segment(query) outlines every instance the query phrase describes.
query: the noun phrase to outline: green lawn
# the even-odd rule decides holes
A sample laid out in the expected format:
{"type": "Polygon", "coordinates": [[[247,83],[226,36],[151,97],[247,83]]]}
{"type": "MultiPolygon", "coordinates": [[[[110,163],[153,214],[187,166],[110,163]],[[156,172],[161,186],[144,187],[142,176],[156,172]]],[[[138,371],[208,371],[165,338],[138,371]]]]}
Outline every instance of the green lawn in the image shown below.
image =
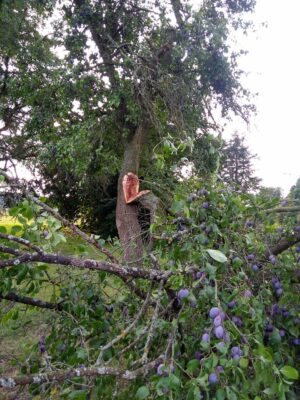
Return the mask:
{"type": "Polygon", "coordinates": [[[9,233],[10,233],[12,227],[18,225],[20,226],[21,225],[17,220],[17,219],[6,214],[0,214],[0,226],[4,226],[6,229],[8,234],[9,233]]]}

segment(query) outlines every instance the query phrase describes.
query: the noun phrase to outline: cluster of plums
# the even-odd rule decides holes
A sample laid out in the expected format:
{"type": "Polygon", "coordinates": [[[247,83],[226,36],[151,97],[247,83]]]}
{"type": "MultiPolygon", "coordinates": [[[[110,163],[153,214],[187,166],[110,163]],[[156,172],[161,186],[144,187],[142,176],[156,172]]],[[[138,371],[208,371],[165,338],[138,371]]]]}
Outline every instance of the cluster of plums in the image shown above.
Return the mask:
{"type": "Polygon", "coordinates": [[[273,277],[272,280],[273,287],[275,291],[277,297],[280,297],[283,293],[283,289],[281,283],[277,277],[273,277]]]}

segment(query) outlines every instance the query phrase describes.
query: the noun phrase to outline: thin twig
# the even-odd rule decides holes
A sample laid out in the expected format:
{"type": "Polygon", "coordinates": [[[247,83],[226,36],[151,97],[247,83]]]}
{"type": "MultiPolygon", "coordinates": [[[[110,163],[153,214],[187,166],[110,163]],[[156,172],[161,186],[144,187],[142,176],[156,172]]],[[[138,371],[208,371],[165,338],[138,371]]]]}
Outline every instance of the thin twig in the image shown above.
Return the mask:
{"type": "Polygon", "coordinates": [[[103,356],[104,352],[110,348],[125,337],[136,325],[142,316],[144,315],[147,308],[149,304],[151,293],[152,285],[147,294],[146,300],[144,302],[141,308],[136,317],[131,324],[126,327],[121,333],[108,343],[100,348],[100,352],[96,362],[95,365],[98,366],[102,361],[103,356]]]}
{"type": "Polygon", "coordinates": [[[158,298],[157,300],[155,309],[152,316],[151,323],[149,330],[149,331],[144,349],[143,354],[140,361],[142,365],[146,364],[148,360],[148,355],[150,348],[151,342],[153,338],[154,332],[155,323],[156,323],[158,316],[161,299],[163,285],[163,281],[161,281],[160,284],[158,292],[158,298]]]}

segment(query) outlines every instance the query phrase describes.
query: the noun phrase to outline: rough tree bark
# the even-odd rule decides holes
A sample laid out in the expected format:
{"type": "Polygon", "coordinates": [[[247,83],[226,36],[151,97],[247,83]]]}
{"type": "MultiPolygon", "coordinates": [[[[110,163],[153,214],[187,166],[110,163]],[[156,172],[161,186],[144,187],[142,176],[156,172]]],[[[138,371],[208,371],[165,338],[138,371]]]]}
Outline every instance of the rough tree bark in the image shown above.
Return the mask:
{"type": "Polygon", "coordinates": [[[116,214],[116,223],[119,236],[124,252],[124,262],[140,265],[143,254],[143,245],[141,228],[138,221],[138,206],[136,203],[126,204],[124,196],[122,184],[123,178],[128,172],[132,172],[137,175],[140,162],[140,156],[143,142],[147,128],[145,124],[141,124],[136,130],[131,140],[127,143],[125,147],[123,160],[118,182],[118,190],[116,214]]]}

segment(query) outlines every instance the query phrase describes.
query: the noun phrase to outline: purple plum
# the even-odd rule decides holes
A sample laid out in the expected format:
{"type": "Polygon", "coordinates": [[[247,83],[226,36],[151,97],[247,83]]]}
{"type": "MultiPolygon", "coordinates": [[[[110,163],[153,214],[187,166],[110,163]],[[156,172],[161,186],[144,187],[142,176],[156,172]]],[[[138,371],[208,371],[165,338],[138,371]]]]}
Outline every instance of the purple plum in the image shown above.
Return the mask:
{"type": "Polygon", "coordinates": [[[280,288],[276,290],[276,294],[279,298],[283,293],[283,290],[284,289],[280,288]]]}
{"type": "Polygon", "coordinates": [[[231,355],[233,358],[236,354],[237,355],[240,357],[243,355],[243,351],[237,346],[233,346],[231,349],[231,355]]]}
{"type": "Polygon", "coordinates": [[[209,312],[209,316],[212,318],[214,318],[220,314],[220,309],[218,307],[214,307],[212,308],[211,308],[209,312]]]}
{"type": "Polygon", "coordinates": [[[268,323],[265,329],[267,333],[268,332],[269,333],[273,332],[273,328],[274,329],[272,324],[270,323],[268,323]]]}
{"type": "Polygon", "coordinates": [[[198,195],[201,196],[206,196],[210,193],[204,188],[203,188],[199,190],[198,191],[198,195]]]}
{"type": "Polygon", "coordinates": [[[40,354],[42,354],[46,351],[45,338],[46,337],[42,336],[39,341],[38,343],[38,347],[40,354]]]}
{"type": "Polygon", "coordinates": [[[208,378],[209,383],[210,385],[214,385],[218,383],[218,377],[216,373],[211,373],[208,378]]]}
{"type": "Polygon", "coordinates": [[[274,265],[276,264],[276,257],[274,255],[270,255],[269,258],[269,260],[273,266],[274,265]]]}
{"type": "Polygon", "coordinates": [[[209,343],[210,341],[210,335],[208,333],[204,333],[202,336],[202,341],[206,343],[209,343]]]}
{"type": "Polygon", "coordinates": [[[215,331],[215,335],[218,339],[222,339],[224,336],[224,328],[221,326],[219,326],[215,328],[214,333],[215,331]]]}
{"type": "Polygon", "coordinates": [[[244,291],[246,292],[243,293],[243,297],[246,298],[251,298],[252,297],[252,293],[251,290],[248,289],[244,291]]]}
{"type": "Polygon", "coordinates": [[[227,306],[229,309],[233,309],[236,305],[237,302],[234,300],[230,301],[227,305],[227,306]]]}
{"type": "Polygon", "coordinates": [[[276,289],[280,289],[281,287],[281,283],[278,281],[274,283],[274,288],[276,289]]]}
{"type": "Polygon", "coordinates": [[[250,228],[255,226],[254,222],[252,221],[248,221],[250,220],[246,221],[245,226],[250,228]]]}
{"type": "Polygon", "coordinates": [[[217,315],[214,319],[213,323],[215,327],[217,327],[221,325],[222,324],[222,320],[221,315],[217,315]]]}
{"type": "Polygon", "coordinates": [[[179,291],[177,296],[180,300],[187,297],[188,297],[189,293],[189,290],[185,288],[180,290],[179,291]]]}
{"type": "Polygon", "coordinates": [[[282,308],[282,316],[286,318],[288,318],[290,316],[290,312],[284,308],[283,310],[282,308]]]}
{"type": "Polygon", "coordinates": [[[274,304],[272,307],[272,316],[278,315],[280,312],[280,306],[279,308],[278,304],[274,304]]]}
{"type": "Polygon", "coordinates": [[[242,327],[243,324],[241,318],[237,317],[238,316],[234,316],[233,315],[232,320],[235,324],[237,327],[242,327]]]}
{"type": "Polygon", "coordinates": [[[196,279],[200,279],[204,274],[204,272],[200,271],[199,270],[196,274],[196,279]]]}

